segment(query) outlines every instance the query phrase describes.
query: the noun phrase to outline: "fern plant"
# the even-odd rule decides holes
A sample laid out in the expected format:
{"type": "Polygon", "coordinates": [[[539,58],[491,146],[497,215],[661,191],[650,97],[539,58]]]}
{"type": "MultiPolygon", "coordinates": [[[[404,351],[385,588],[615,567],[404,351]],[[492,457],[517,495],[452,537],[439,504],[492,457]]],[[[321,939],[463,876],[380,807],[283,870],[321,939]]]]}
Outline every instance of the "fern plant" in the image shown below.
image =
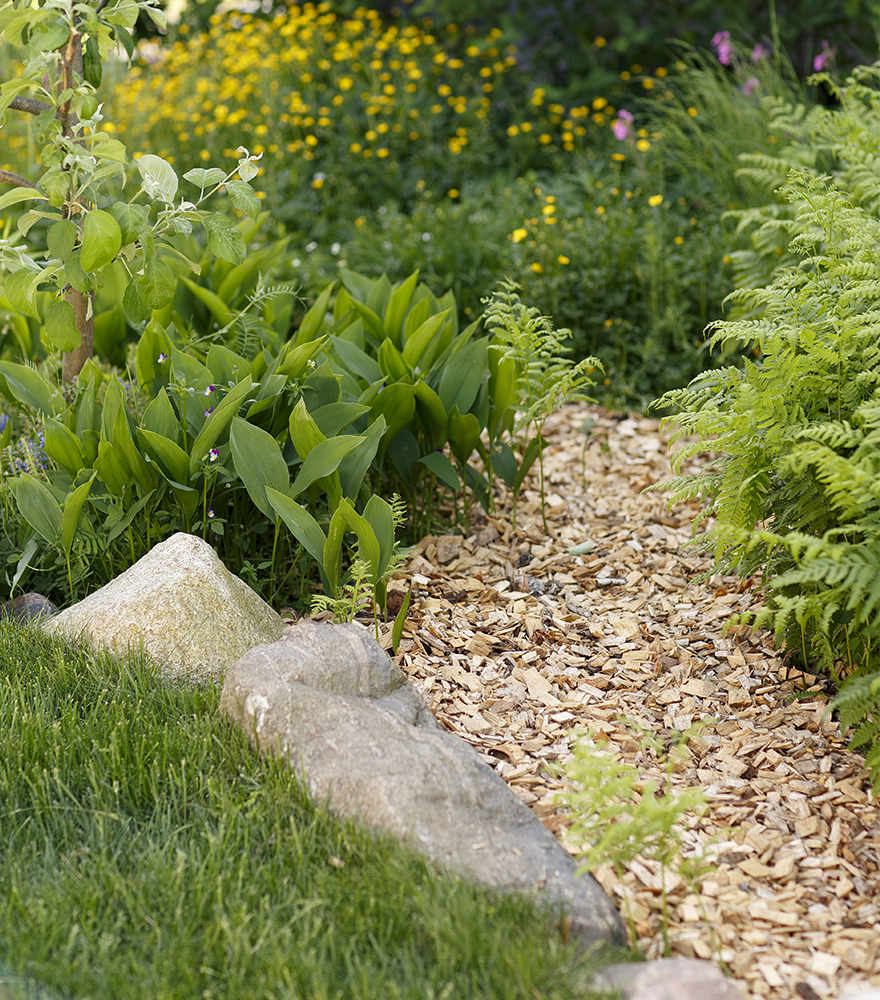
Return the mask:
{"type": "Polygon", "coordinates": [[[542,520],[545,533],[549,535],[546,513],[543,453],[546,442],[542,433],[547,418],[567,402],[575,400],[593,400],[583,391],[593,383],[589,373],[604,369],[597,358],[589,357],[577,363],[566,357],[570,330],[554,328],[551,318],[541,315],[539,309],[522,304],[518,293],[520,286],[510,279],[504,279],[490,297],[482,300],[486,307],[484,318],[486,328],[493,336],[491,347],[504,360],[513,360],[516,382],[515,396],[520,400],[518,412],[511,431],[514,436],[524,429],[534,428],[534,435],[524,446],[518,481],[514,487],[514,528],[516,521],[516,495],[519,483],[536,455],[539,465],[539,472],[542,520]]]}
{"type": "MultiPolygon", "coordinates": [[[[751,349],[741,365],[704,374],[684,389],[667,394],[661,403],[678,406],[676,438],[691,437],[673,458],[676,472],[690,455],[710,450],[719,454],[714,466],[703,474],[675,479],[673,501],[697,497],[703,501],[704,541],[714,551],[717,567],[747,575],[762,574],[765,602],[747,618],[754,626],[771,625],[784,646],[842,681],[880,675],[880,219],[847,197],[842,180],[791,170],[781,193],[796,209],[797,232],[790,244],[800,263],[779,268],[768,286],[736,291],[728,298],[752,308],[752,317],[713,323],[712,343],[751,349]]],[[[858,721],[859,703],[845,686],[837,704],[845,706],[844,725],[853,729],[857,746],[877,737],[870,713],[858,721]]],[[[876,776],[880,767],[880,754],[871,754],[876,776]]]]}

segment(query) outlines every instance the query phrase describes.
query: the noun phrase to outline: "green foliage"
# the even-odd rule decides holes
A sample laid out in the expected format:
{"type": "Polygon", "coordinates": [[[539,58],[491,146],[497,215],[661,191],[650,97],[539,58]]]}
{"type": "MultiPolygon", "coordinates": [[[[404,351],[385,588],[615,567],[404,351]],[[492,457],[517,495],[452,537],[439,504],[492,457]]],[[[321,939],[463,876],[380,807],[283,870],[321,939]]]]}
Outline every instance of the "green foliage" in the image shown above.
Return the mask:
{"type": "MultiPolygon", "coordinates": [[[[690,788],[674,791],[659,785],[653,780],[643,781],[637,768],[627,764],[600,747],[591,735],[580,737],[573,747],[573,754],[563,769],[573,788],[562,800],[575,816],[569,832],[572,842],[580,845],[581,872],[589,871],[609,862],[620,876],[628,863],[639,856],[659,861],[664,873],[674,866],[692,885],[699,881],[699,869],[683,857],[682,822],[686,813],[699,812],[706,802],[702,789],[690,788]]],[[[683,733],[681,747],[666,755],[660,742],[643,732],[642,745],[665,758],[667,785],[688,735],[683,733]]]]}
{"type": "Polygon", "coordinates": [[[217,686],[169,685],[143,659],[118,660],[63,646],[40,632],[3,623],[0,628],[0,820],[3,863],[0,867],[0,935],[6,992],[22,984],[21,996],[90,997],[101,1000],[235,996],[244,999],[279,995],[366,1000],[385,995],[410,1000],[445,996],[518,1000],[524,990],[551,1000],[572,1000],[593,995],[585,985],[597,963],[577,958],[577,944],[564,944],[551,916],[529,900],[489,895],[469,881],[438,873],[392,838],[379,838],[355,823],[341,823],[316,805],[282,761],[260,757],[249,748],[245,735],[219,717],[217,686]]]}
{"type": "Polygon", "coordinates": [[[545,489],[543,459],[544,440],[542,434],[547,417],[569,401],[589,399],[583,389],[593,384],[589,374],[602,365],[596,358],[588,358],[576,363],[565,357],[570,330],[555,329],[550,318],[541,315],[538,309],[524,305],[518,294],[519,285],[507,279],[485,302],[487,307],[484,316],[486,327],[493,335],[492,346],[496,392],[502,391],[509,402],[490,431],[489,448],[493,450],[503,431],[508,431],[513,438],[522,430],[534,427],[534,435],[521,443],[522,459],[518,467],[511,461],[509,487],[517,493],[528,469],[537,456],[539,464],[544,531],[549,534],[544,503],[545,489]]]}
{"type": "MultiPolygon", "coordinates": [[[[880,494],[880,318],[876,305],[880,289],[880,225],[875,214],[851,203],[842,178],[830,179],[792,170],[782,193],[797,209],[797,229],[789,247],[802,258],[798,266],[780,268],[769,286],[737,291],[732,297],[760,314],[760,318],[714,323],[713,341],[751,349],[741,368],[727,368],[696,379],[686,389],[666,394],[663,402],[679,406],[677,437],[694,436],[674,457],[675,469],[689,456],[709,449],[719,454],[714,467],[695,477],[680,477],[674,484],[674,498],[703,497],[705,515],[715,519],[704,540],[714,548],[717,565],[748,575],[762,573],[766,603],[750,617],[755,626],[770,624],[786,647],[838,678],[879,674],[880,666],[880,494]]],[[[839,116],[842,130],[849,120],[844,109],[839,116]]]]}

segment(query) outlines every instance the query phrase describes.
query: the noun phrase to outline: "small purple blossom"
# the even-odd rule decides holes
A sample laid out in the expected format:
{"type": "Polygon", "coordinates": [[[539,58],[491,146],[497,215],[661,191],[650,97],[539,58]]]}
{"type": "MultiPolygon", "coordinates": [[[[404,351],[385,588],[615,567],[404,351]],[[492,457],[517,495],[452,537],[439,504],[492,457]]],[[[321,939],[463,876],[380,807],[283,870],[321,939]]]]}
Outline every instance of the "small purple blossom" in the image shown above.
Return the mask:
{"type": "Polygon", "coordinates": [[[9,415],[5,414],[0,414],[0,433],[5,430],[7,424],[9,420],[9,415]]]}
{"type": "Polygon", "coordinates": [[[725,66],[730,65],[732,60],[733,46],[730,40],[731,38],[729,31],[719,31],[712,37],[711,44],[717,49],[717,57],[720,63],[725,66]]]}
{"type": "Polygon", "coordinates": [[[215,385],[210,385],[204,390],[204,394],[207,398],[215,389],[215,385]]]}
{"type": "Polygon", "coordinates": [[[753,62],[757,62],[769,55],[769,50],[759,43],[754,46],[751,56],[753,62]]]}
{"type": "Polygon", "coordinates": [[[209,452],[209,456],[208,457],[210,462],[216,462],[219,456],[219,450],[212,447],[209,452]]]}
{"type": "Polygon", "coordinates": [[[813,59],[813,71],[818,72],[823,70],[827,62],[833,58],[837,50],[831,48],[827,39],[822,39],[822,51],[813,59]]]}
{"type": "Polygon", "coordinates": [[[618,110],[618,116],[612,123],[611,127],[615,138],[619,141],[626,140],[630,133],[630,127],[633,121],[633,114],[624,109],[618,110]]]}
{"type": "Polygon", "coordinates": [[[207,417],[213,412],[214,408],[212,405],[211,407],[210,407],[204,411],[204,415],[207,417]]]}
{"type": "Polygon", "coordinates": [[[758,77],[752,76],[745,80],[742,86],[742,92],[746,97],[750,96],[759,85],[758,77]]]}
{"type": "Polygon", "coordinates": [[[158,358],[157,359],[157,364],[161,364],[165,361],[168,360],[168,356],[163,353],[165,352],[160,352],[160,354],[158,358]]]}
{"type": "Polygon", "coordinates": [[[207,514],[208,518],[213,518],[215,515],[213,509],[208,509],[207,514]]]}

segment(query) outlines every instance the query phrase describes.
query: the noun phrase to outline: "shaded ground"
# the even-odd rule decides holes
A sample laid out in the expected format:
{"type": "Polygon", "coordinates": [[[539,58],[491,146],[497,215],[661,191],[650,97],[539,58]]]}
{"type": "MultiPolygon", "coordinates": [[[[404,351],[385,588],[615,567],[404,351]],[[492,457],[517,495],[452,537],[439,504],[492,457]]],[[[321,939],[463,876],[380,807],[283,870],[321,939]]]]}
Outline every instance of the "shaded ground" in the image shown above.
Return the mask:
{"type": "MultiPolygon", "coordinates": [[[[669,740],[701,722],[671,780],[674,787],[701,786],[709,803],[704,816],[689,815],[684,836],[688,852],[718,859],[701,887],[667,876],[671,953],[712,959],[725,965],[753,997],[794,998],[836,997],[840,988],[880,983],[880,826],[863,759],[847,750],[837,723],[825,717],[824,680],[787,669],[766,634],[725,633],[729,617],[749,607],[756,596],[733,577],[690,583],[708,565],[702,556],[683,550],[696,509],[682,505],[670,512],[662,491],[641,494],[645,487],[668,477],[667,441],[655,420],[617,416],[583,406],[566,408],[548,423],[548,514],[554,538],[544,536],[537,492],[523,492],[514,533],[507,508],[473,526],[470,536],[427,537],[392,586],[414,588],[413,602],[397,659],[445,726],[471,743],[574,854],[569,817],[556,801],[565,781],[548,773],[547,763],[566,760],[577,729],[590,728],[647,778],[667,773],[653,752],[642,749],[639,728],[669,740]],[[567,551],[585,542],[593,545],[580,556],[567,551]],[[791,700],[806,689],[810,698],[791,700]]],[[[648,860],[636,860],[619,880],[607,864],[595,874],[634,921],[640,947],[650,958],[662,954],[660,868],[648,860]]]]}

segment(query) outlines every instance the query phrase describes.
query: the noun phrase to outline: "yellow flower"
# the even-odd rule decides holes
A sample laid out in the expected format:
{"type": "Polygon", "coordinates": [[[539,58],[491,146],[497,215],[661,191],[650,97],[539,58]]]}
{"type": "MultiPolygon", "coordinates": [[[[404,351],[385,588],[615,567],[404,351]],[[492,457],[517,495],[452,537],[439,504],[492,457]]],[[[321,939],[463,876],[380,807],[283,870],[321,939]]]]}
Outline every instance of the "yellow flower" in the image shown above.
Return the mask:
{"type": "Polygon", "coordinates": [[[518,228],[512,233],[510,237],[514,243],[518,243],[522,242],[526,238],[528,234],[527,230],[524,228],[518,228]]]}
{"type": "Polygon", "coordinates": [[[689,107],[687,110],[687,114],[691,117],[696,117],[698,113],[697,109],[693,107],[689,107]]]}
{"type": "Polygon", "coordinates": [[[321,177],[316,177],[311,181],[311,185],[315,190],[320,189],[324,184],[324,179],[321,177]]]}
{"type": "Polygon", "coordinates": [[[647,79],[642,80],[642,87],[645,89],[652,89],[654,86],[654,80],[650,78],[645,78],[647,79]]]}
{"type": "Polygon", "coordinates": [[[646,139],[639,139],[636,144],[637,149],[642,152],[647,151],[650,147],[650,142],[646,139]]]}
{"type": "Polygon", "coordinates": [[[603,97],[598,97],[593,100],[592,105],[593,110],[600,111],[608,106],[608,101],[603,97]]]}
{"type": "Polygon", "coordinates": [[[605,213],[605,207],[600,205],[596,209],[596,214],[601,215],[605,213]]]}
{"type": "Polygon", "coordinates": [[[507,128],[507,132],[508,136],[513,137],[517,136],[520,130],[517,125],[512,125],[507,128]]]}
{"type": "Polygon", "coordinates": [[[453,188],[448,191],[448,196],[453,199],[458,198],[460,193],[458,189],[453,188]]]}
{"type": "Polygon", "coordinates": [[[626,158],[625,154],[619,153],[613,153],[611,159],[617,162],[623,162],[626,158]]]}
{"type": "Polygon", "coordinates": [[[537,262],[533,262],[530,266],[531,269],[534,273],[539,274],[543,273],[543,268],[541,264],[537,262]]]}
{"type": "Polygon", "coordinates": [[[651,207],[655,207],[660,205],[663,201],[663,196],[659,194],[648,197],[648,202],[651,207]]]}
{"type": "Polygon", "coordinates": [[[387,158],[389,155],[389,150],[384,147],[377,149],[376,154],[378,158],[387,158]]]}
{"type": "Polygon", "coordinates": [[[570,258],[564,255],[559,254],[557,258],[558,262],[563,265],[566,265],[570,263],[570,258]]]}
{"type": "Polygon", "coordinates": [[[594,45],[599,48],[604,48],[607,44],[607,40],[601,36],[597,36],[594,40],[594,45]]]}

